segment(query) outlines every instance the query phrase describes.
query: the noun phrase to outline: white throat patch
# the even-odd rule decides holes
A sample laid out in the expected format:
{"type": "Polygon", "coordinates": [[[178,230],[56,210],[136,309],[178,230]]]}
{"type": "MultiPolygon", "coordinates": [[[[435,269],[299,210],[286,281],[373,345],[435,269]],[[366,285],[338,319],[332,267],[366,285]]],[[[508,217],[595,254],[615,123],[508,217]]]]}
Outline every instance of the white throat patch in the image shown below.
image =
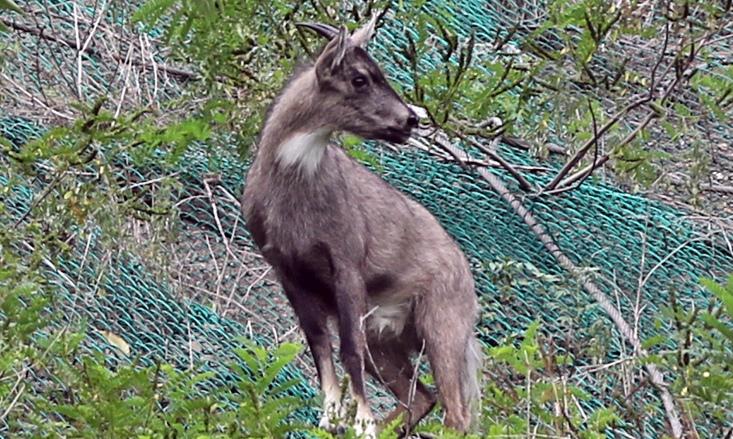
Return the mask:
{"type": "Polygon", "coordinates": [[[277,157],[281,164],[286,167],[295,165],[307,175],[313,175],[321,161],[332,132],[327,129],[324,128],[308,133],[297,133],[292,136],[282,144],[280,146],[277,153],[277,157]]]}

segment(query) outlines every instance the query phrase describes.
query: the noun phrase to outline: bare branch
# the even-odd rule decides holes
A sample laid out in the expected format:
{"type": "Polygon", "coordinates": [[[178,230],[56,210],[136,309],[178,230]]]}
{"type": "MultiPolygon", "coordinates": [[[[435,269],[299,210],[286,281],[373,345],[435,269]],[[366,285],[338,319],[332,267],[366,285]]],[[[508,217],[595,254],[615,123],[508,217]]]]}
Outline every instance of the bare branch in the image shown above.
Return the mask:
{"type": "MultiPolygon", "coordinates": [[[[530,150],[531,146],[529,142],[514,136],[506,135],[501,135],[501,141],[506,144],[513,147],[525,150],[530,150]]],[[[567,153],[566,149],[560,146],[552,144],[544,145],[550,153],[562,155],[568,154],[567,153]]]]}
{"type": "Polygon", "coordinates": [[[525,179],[523,175],[497,153],[487,148],[482,144],[474,139],[457,132],[451,132],[455,135],[465,142],[466,142],[480,150],[498,163],[516,179],[522,189],[526,191],[530,191],[533,190],[533,186],[525,179]]]}
{"type": "MultiPolygon", "coordinates": [[[[0,22],[13,29],[22,32],[29,33],[43,39],[61,44],[73,50],[77,50],[77,46],[75,42],[67,38],[55,35],[47,34],[41,29],[31,27],[0,16],[0,22]]],[[[182,80],[199,80],[202,78],[197,73],[176,67],[158,64],[154,66],[144,60],[131,60],[130,63],[139,67],[152,70],[156,69],[177,77],[182,80]]],[[[103,53],[92,47],[90,47],[85,50],[86,55],[102,59],[106,58],[103,53]]],[[[115,54],[110,55],[117,62],[125,62],[125,59],[115,54]]]]}
{"type": "MultiPolygon", "coordinates": [[[[558,185],[560,189],[568,187],[577,181],[586,178],[596,169],[600,168],[610,159],[611,153],[607,153],[599,158],[595,158],[593,162],[577,172],[573,174],[558,185]]],[[[640,132],[647,127],[650,122],[656,117],[656,113],[649,113],[643,122],[641,123],[619,143],[615,145],[613,151],[617,150],[633,141],[640,132]]]]}
{"type": "Polygon", "coordinates": [[[646,96],[634,101],[618,112],[602,126],[602,128],[595,133],[593,137],[586,142],[563,167],[553,179],[553,180],[542,189],[541,194],[555,189],[562,180],[583,157],[592,145],[596,144],[605,133],[616,124],[627,114],[631,111],[650,101],[650,97],[646,96]]]}

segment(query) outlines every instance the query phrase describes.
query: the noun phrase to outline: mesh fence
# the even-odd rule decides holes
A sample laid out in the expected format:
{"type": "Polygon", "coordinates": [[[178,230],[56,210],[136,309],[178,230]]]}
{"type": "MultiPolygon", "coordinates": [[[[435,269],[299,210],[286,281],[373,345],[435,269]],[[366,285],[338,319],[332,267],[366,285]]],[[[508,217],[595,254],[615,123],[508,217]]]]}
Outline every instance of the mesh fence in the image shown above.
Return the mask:
{"type": "MultiPolygon", "coordinates": [[[[283,295],[250,240],[236,203],[245,181],[248,162],[239,159],[229,150],[213,150],[205,145],[192,145],[178,170],[180,222],[178,238],[166,249],[175,261],[167,283],[152,275],[157,268],[132,255],[110,255],[96,237],[90,237],[70,260],[56,261],[48,274],[59,295],[57,305],[69,322],[88,320],[90,327],[123,335],[135,355],[150,361],[161,360],[186,368],[193,361],[200,369],[217,371],[216,385],[233,378],[226,364],[234,360],[235,337],[243,335],[268,343],[301,339],[295,321],[283,295]],[[226,317],[188,298],[211,300],[213,296],[233,305],[226,317]],[[220,176],[216,183],[207,183],[211,175],[220,176]]],[[[540,320],[544,331],[580,340],[610,339],[608,358],[618,358],[625,349],[611,324],[592,298],[561,268],[524,223],[481,177],[452,163],[441,162],[422,150],[387,151],[374,144],[367,147],[379,160],[378,172],[389,182],[424,204],[459,243],[472,263],[482,307],[479,337],[490,346],[540,320]],[[520,275],[522,282],[500,280],[492,264],[510,260],[529,264],[559,280],[520,275]]],[[[632,318],[638,294],[644,306],[641,317],[645,338],[668,329],[650,324],[672,293],[684,304],[706,305],[706,296],[697,285],[698,277],[733,272],[733,254],[713,229],[703,230],[689,219],[686,212],[622,191],[612,185],[588,182],[578,190],[560,196],[524,199],[526,205],[547,229],[561,249],[611,296],[627,318],[632,318]]],[[[489,41],[510,24],[541,18],[542,9],[471,0],[427,4],[464,36],[476,29],[478,41],[489,41]]],[[[29,88],[75,88],[62,84],[63,78],[42,75],[58,62],[73,70],[75,54],[65,41],[38,42],[38,35],[24,33],[14,62],[19,66],[4,79],[14,81],[36,78],[22,85],[29,88]],[[36,59],[50,67],[38,70],[36,59]]],[[[43,103],[9,97],[4,102],[0,133],[18,146],[48,128],[32,107],[43,103]]],[[[404,41],[400,24],[388,20],[372,48],[391,78],[408,85],[411,76],[394,61],[404,41]]],[[[165,100],[179,96],[186,90],[173,73],[129,70],[148,95],[124,97],[133,105],[149,99],[165,100]]],[[[118,91],[130,77],[104,67],[93,51],[84,62],[101,64],[90,82],[89,95],[118,91]]],[[[313,367],[306,356],[284,376],[303,380],[297,391],[306,398],[315,395],[313,367]]],[[[9,203],[15,218],[25,213],[44,183],[30,180],[24,189],[15,191],[9,203]]],[[[597,382],[589,375],[577,378],[602,404],[614,383],[597,382]]],[[[513,164],[538,165],[537,161],[527,153],[502,145],[498,151],[513,164]]],[[[53,2],[47,17],[73,14],[74,2],[53,2]]],[[[103,337],[93,331],[90,349],[114,352],[103,337]]],[[[125,169],[145,180],[161,176],[156,169],[125,169]]],[[[712,126],[719,139],[733,139],[731,127],[712,126]]],[[[440,61],[427,54],[422,61],[424,69],[434,68],[440,61]]],[[[531,182],[546,182],[546,175],[528,175],[531,182]]],[[[316,413],[301,413],[303,419],[314,420],[316,413]]],[[[124,22],[124,17],[110,15],[106,20],[124,22]]],[[[661,428],[663,419],[660,410],[655,428],[661,428]]],[[[659,430],[646,432],[647,437],[659,437],[659,430]]],[[[7,176],[0,173],[0,185],[7,185],[7,176]]],[[[389,399],[380,399],[380,404],[390,405],[389,399]]],[[[651,405],[655,395],[646,395],[651,405]]]]}

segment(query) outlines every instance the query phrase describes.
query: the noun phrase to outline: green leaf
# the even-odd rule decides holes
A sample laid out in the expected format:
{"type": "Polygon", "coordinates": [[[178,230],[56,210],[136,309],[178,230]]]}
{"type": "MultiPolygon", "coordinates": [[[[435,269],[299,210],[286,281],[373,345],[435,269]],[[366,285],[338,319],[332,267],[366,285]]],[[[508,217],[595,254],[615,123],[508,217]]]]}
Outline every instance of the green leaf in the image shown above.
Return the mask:
{"type": "Polygon", "coordinates": [[[509,345],[496,346],[498,347],[491,348],[489,352],[492,358],[499,360],[509,361],[507,360],[512,359],[516,356],[516,349],[509,345]]]}
{"type": "Polygon", "coordinates": [[[12,0],[0,0],[0,10],[10,10],[16,12],[20,14],[24,14],[24,11],[12,0]]]}
{"type": "Polygon", "coordinates": [[[258,362],[257,360],[248,349],[244,348],[236,348],[234,351],[237,355],[246,365],[250,373],[256,373],[258,369],[258,362]]]}
{"type": "Polygon", "coordinates": [[[720,284],[709,278],[701,278],[700,283],[722,301],[726,309],[727,314],[733,318],[733,282],[729,280],[727,288],[720,284]]]}
{"type": "Polygon", "coordinates": [[[663,335],[659,335],[653,336],[645,340],[642,344],[642,345],[644,349],[648,349],[650,348],[661,344],[668,340],[669,337],[667,335],[663,335]]]}
{"type": "Polygon", "coordinates": [[[269,387],[285,366],[293,361],[296,355],[300,352],[300,348],[297,344],[289,343],[284,343],[278,347],[275,353],[275,359],[268,365],[264,375],[258,382],[258,386],[263,391],[269,387]]]}
{"type": "Polygon", "coordinates": [[[621,420],[614,408],[602,408],[594,411],[589,418],[588,423],[593,426],[596,430],[600,432],[604,430],[611,425],[621,420]]]}
{"type": "Polygon", "coordinates": [[[733,329],[730,328],[714,316],[708,313],[704,313],[701,317],[705,323],[712,327],[716,329],[724,336],[730,341],[733,342],[733,329]]]}
{"type": "Polygon", "coordinates": [[[270,390],[270,395],[273,397],[277,397],[292,389],[302,383],[302,381],[298,379],[294,378],[289,380],[288,380],[270,390]]]}
{"type": "Polygon", "coordinates": [[[150,0],[144,4],[132,15],[132,23],[144,23],[151,27],[155,25],[159,20],[178,0],[150,0]]]}
{"type": "Polygon", "coordinates": [[[343,146],[347,149],[350,149],[359,145],[364,141],[361,137],[351,134],[347,133],[343,135],[342,142],[343,146]]]}

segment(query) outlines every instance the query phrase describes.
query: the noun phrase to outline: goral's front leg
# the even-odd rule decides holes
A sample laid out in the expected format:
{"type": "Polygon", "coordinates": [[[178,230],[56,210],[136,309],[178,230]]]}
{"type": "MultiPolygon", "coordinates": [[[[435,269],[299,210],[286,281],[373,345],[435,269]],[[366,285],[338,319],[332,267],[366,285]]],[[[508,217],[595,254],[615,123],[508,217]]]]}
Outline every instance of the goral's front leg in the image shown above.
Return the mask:
{"type": "Polygon", "coordinates": [[[364,355],[366,348],[365,322],[366,306],[366,286],[356,267],[336,267],[334,279],[338,311],[339,327],[339,333],[341,344],[341,356],[345,369],[349,376],[351,394],[357,407],[354,425],[355,432],[361,437],[368,439],[377,439],[377,425],[366,398],[364,376],[364,355]]]}

